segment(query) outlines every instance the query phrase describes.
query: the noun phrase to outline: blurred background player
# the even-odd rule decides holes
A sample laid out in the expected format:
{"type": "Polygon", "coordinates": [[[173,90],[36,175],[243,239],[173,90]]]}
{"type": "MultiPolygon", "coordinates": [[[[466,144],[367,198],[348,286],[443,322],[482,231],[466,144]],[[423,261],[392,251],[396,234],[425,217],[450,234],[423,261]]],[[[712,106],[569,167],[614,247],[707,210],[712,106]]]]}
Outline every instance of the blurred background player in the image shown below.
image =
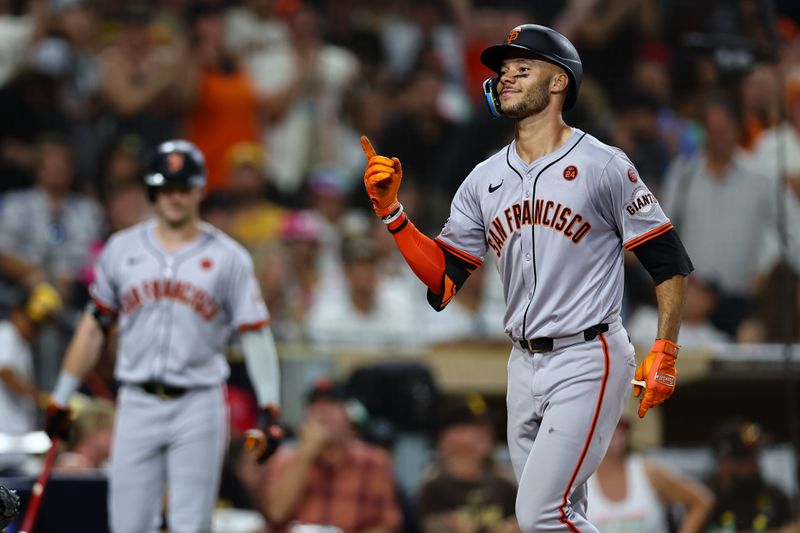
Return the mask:
{"type": "MultiPolygon", "coordinates": [[[[117,321],[119,334],[115,377],[122,383],[118,397],[118,410],[112,448],[110,478],[110,518],[112,530],[119,533],[154,531],[160,526],[163,488],[168,488],[167,520],[170,532],[208,531],[229,430],[223,385],[230,371],[223,354],[229,335],[238,330],[250,376],[264,414],[266,433],[277,431],[273,424],[278,415],[279,381],[277,356],[268,323],[270,319],[252,270],[252,262],[243,248],[219,231],[199,220],[199,207],[206,181],[205,161],[196,146],[182,139],[163,142],[153,157],[145,182],[157,217],[113,235],[100,255],[91,291],[92,303],[85,313],[69,347],[48,413],[47,432],[53,438],[66,436],[69,417],[67,402],[86,374],[96,365],[108,327],[117,321]]],[[[266,455],[275,449],[264,449],[259,453],[266,455]]]]}

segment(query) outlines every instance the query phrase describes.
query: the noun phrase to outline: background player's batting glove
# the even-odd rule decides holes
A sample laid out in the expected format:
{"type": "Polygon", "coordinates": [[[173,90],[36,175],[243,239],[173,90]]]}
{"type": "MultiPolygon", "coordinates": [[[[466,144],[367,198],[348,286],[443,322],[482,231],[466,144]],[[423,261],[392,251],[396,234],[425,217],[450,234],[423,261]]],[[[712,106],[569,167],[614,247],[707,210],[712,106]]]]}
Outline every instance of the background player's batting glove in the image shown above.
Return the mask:
{"type": "Polygon", "coordinates": [[[71,412],[69,408],[60,406],[52,401],[46,410],[45,431],[51,440],[57,439],[65,440],[68,436],[71,425],[71,412]]]}
{"type": "Polygon", "coordinates": [[[252,453],[259,463],[263,463],[276,451],[284,437],[284,431],[277,422],[280,415],[280,408],[275,405],[269,405],[262,411],[260,427],[248,430],[245,434],[245,441],[244,445],[247,450],[252,453]]]}
{"type": "MultiPolygon", "coordinates": [[[[643,418],[649,409],[662,403],[671,396],[674,391],[677,380],[677,372],[675,364],[679,350],[679,346],[668,340],[660,339],[655,342],[651,350],[635,371],[635,381],[645,382],[644,393],[640,401],[640,406],[638,412],[639,417],[643,418]]],[[[643,386],[634,384],[634,397],[642,396],[643,386]]]]}
{"type": "Polygon", "coordinates": [[[19,511],[20,501],[15,491],[0,486],[0,532],[6,531],[4,530],[13,520],[17,515],[19,511]]]}
{"type": "Polygon", "coordinates": [[[383,218],[391,216],[401,208],[397,195],[402,178],[402,167],[400,162],[396,157],[390,158],[377,155],[368,138],[362,135],[361,140],[362,148],[368,160],[364,176],[365,187],[377,215],[383,218]]]}

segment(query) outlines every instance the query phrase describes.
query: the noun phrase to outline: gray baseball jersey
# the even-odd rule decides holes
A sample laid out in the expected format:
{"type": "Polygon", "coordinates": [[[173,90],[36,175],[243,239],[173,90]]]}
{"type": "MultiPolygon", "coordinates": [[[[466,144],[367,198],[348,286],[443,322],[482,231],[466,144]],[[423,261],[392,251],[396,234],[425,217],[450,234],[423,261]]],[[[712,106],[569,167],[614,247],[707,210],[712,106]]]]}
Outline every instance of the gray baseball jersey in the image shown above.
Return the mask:
{"type": "Polygon", "coordinates": [[[653,195],[642,181],[631,162],[621,150],[606,145],[576,128],[566,144],[528,166],[518,156],[513,143],[477,166],[463,182],[453,200],[450,216],[438,239],[448,245],[479,259],[487,253],[495,253],[503,284],[506,303],[505,330],[514,339],[573,335],[595,324],[614,320],[620,313],[623,289],[623,248],[629,249],[669,230],[672,226],[653,195]]]}
{"type": "Polygon", "coordinates": [[[154,234],[155,221],[148,221],[113,235],[98,260],[91,296],[100,309],[116,315],[119,331],[116,376],[124,384],[119,393],[111,459],[109,502],[111,529],[117,533],[158,532],[163,488],[169,484],[169,530],[176,532],[208,531],[229,431],[223,383],[230,372],[223,353],[232,331],[266,326],[269,316],[254,275],[251,259],[243,248],[211,225],[204,225],[201,234],[185,247],[169,253],[160,246],[154,234]],[[136,385],[149,382],[157,382],[188,389],[178,397],[160,397],[136,385]]]}
{"type": "Polygon", "coordinates": [[[515,142],[477,166],[465,180],[453,199],[451,214],[437,241],[445,248],[477,265],[486,253],[495,253],[506,299],[505,330],[514,341],[551,336],[553,349],[547,352],[529,351],[515,342],[508,364],[508,441],[511,460],[519,485],[515,515],[523,532],[560,530],[598,533],[586,517],[586,482],[604,455],[631,389],[630,382],[635,370],[634,350],[619,319],[623,290],[623,252],[670,230],[672,226],[624,153],[575,128],[565,145],[528,165],[517,156],[515,142]],[[607,331],[598,333],[588,328],[605,323],[607,331]]]}
{"type": "Polygon", "coordinates": [[[224,349],[234,329],[258,328],[268,323],[269,316],[253,271],[252,261],[243,247],[210,225],[204,225],[202,234],[189,245],[173,253],[165,252],[154,237],[155,221],[148,221],[116,234],[108,242],[98,261],[95,280],[90,290],[92,298],[100,308],[118,314],[119,336],[116,376],[121,382],[142,382],[154,380],[178,386],[193,387],[222,383],[230,372],[224,356],[224,349]]]}

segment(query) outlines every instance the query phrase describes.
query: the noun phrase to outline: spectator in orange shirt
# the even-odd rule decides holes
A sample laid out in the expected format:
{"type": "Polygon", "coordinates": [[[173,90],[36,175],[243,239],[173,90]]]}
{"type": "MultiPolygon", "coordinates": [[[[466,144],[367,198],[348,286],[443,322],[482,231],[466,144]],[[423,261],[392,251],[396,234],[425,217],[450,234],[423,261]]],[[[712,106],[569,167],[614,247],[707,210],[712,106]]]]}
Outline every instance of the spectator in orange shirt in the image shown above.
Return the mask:
{"type": "Polygon", "coordinates": [[[181,98],[187,110],[184,125],[186,138],[194,142],[205,155],[208,169],[208,190],[212,192],[226,189],[231,181],[225,164],[229,149],[240,142],[259,142],[259,101],[243,62],[225,50],[225,21],[221,4],[210,0],[192,3],[189,13],[190,48],[192,55],[187,62],[187,71],[184,77],[181,98]]]}
{"type": "Polygon", "coordinates": [[[348,413],[349,399],[342,389],[325,378],[317,382],[309,395],[305,419],[299,431],[297,446],[283,446],[268,463],[263,503],[264,513],[276,533],[291,532],[293,527],[303,524],[335,526],[345,533],[388,533],[399,529],[401,518],[395,492],[390,458],[384,450],[359,440],[348,413]]]}

